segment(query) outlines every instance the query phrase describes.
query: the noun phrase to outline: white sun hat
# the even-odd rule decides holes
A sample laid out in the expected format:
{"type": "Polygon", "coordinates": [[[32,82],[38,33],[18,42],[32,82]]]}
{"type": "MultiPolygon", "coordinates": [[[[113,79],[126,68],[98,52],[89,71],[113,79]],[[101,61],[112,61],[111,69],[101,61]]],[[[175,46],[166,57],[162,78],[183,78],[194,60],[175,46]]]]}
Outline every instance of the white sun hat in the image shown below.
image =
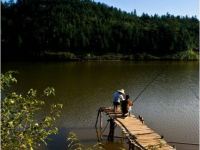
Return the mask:
{"type": "Polygon", "coordinates": [[[123,94],[125,94],[125,90],[123,89],[119,89],[121,90],[116,90],[119,92],[123,94]]]}

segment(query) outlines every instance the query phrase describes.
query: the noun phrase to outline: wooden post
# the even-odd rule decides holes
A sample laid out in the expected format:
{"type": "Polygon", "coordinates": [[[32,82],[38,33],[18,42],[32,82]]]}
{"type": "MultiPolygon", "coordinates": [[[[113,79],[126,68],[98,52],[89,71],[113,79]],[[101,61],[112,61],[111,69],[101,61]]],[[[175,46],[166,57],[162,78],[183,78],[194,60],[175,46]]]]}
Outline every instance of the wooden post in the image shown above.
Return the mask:
{"type": "Polygon", "coordinates": [[[135,150],[135,145],[131,143],[132,147],[132,150],[135,150]]]}
{"type": "Polygon", "coordinates": [[[100,110],[100,121],[99,128],[100,130],[99,129],[100,133],[100,138],[102,141],[102,112],[100,110]]]}
{"type": "Polygon", "coordinates": [[[115,123],[113,118],[111,118],[110,121],[110,129],[108,137],[108,141],[109,141],[113,142],[114,140],[114,135],[115,123]]]}
{"type": "Polygon", "coordinates": [[[100,129],[102,129],[102,112],[100,110],[100,129]]]}
{"type": "Polygon", "coordinates": [[[129,142],[129,150],[132,150],[132,145],[130,141],[129,142]]]}
{"type": "Polygon", "coordinates": [[[135,150],[135,147],[137,150],[137,147],[134,143],[133,144],[129,138],[128,145],[129,143],[129,150],[135,150]]]}
{"type": "Polygon", "coordinates": [[[99,116],[100,110],[99,108],[96,120],[95,127],[97,129],[98,118],[99,116]]]}
{"type": "Polygon", "coordinates": [[[121,143],[125,142],[124,141],[124,136],[125,138],[124,133],[122,129],[121,134],[122,138],[121,139],[121,143]]]}

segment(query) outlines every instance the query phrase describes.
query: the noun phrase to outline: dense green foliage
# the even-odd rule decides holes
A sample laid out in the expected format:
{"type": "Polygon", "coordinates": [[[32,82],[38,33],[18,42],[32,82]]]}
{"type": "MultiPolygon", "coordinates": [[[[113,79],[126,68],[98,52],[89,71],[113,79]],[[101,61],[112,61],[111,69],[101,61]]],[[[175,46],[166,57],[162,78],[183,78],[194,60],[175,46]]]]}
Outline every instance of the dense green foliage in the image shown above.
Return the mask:
{"type": "MultiPolygon", "coordinates": [[[[42,109],[45,105],[45,101],[40,99],[38,95],[36,90],[30,89],[26,95],[24,96],[15,92],[5,91],[10,84],[18,81],[12,76],[12,72],[8,72],[1,75],[1,88],[3,95],[1,99],[1,148],[4,150],[30,150],[35,149],[39,147],[42,142],[46,144],[46,140],[48,136],[52,134],[56,134],[58,129],[52,125],[58,116],[59,117],[61,112],[62,104],[52,104],[50,112],[46,116],[42,116],[38,117],[38,111],[42,109]]],[[[44,96],[49,96],[53,94],[54,96],[54,88],[48,88],[44,90],[44,96]]]]}
{"type": "Polygon", "coordinates": [[[138,16],[136,12],[128,13],[113,7],[110,7],[104,4],[92,2],[91,0],[17,0],[17,3],[2,3],[2,52],[3,56],[42,56],[48,53],[66,52],[71,55],[79,56],[92,55],[115,54],[131,55],[144,54],[149,54],[155,56],[159,56],[172,55],[181,52],[194,49],[198,49],[199,23],[198,19],[194,17],[186,17],[175,16],[168,14],[161,16],[156,15],[152,16],[145,14],[138,16]]]}

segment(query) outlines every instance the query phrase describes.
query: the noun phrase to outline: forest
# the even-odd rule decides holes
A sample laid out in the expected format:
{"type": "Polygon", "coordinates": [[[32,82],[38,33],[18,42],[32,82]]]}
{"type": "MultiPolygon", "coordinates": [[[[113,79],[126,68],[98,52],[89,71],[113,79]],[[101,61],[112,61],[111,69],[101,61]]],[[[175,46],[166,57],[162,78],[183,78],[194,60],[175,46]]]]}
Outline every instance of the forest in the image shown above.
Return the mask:
{"type": "Polygon", "coordinates": [[[136,9],[129,13],[114,7],[107,6],[106,4],[99,3],[89,0],[18,0],[15,2],[11,1],[7,2],[1,2],[1,44],[2,60],[32,59],[35,60],[39,59],[44,60],[48,58],[68,59],[85,58],[99,58],[95,56],[107,55],[124,56],[131,59],[136,59],[142,56],[152,56],[146,58],[175,58],[179,59],[183,55],[190,55],[196,59],[198,56],[199,48],[199,21],[196,17],[180,16],[175,16],[168,13],[165,15],[160,16],[156,14],[154,15],[150,15],[143,13],[141,16],[137,15],[136,9]]]}

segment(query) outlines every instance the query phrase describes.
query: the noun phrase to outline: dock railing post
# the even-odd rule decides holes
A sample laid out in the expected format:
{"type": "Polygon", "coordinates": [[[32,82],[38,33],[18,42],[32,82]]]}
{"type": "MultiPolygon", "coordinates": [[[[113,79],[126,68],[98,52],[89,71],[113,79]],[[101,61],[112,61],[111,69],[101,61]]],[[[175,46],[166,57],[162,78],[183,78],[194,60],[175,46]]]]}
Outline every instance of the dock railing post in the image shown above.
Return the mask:
{"type": "Polygon", "coordinates": [[[130,142],[132,141],[127,142],[129,143],[129,150],[134,150],[135,148],[134,144],[132,143],[130,142]]]}
{"type": "Polygon", "coordinates": [[[102,112],[100,110],[100,129],[102,129],[102,112]]]}
{"type": "Polygon", "coordinates": [[[110,129],[108,137],[108,141],[109,141],[113,142],[114,140],[114,133],[115,127],[115,123],[113,118],[111,118],[110,121],[110,129]]]}
{"type": "Polygon", "coordinates": [[[102,119],[102,111],[100,111],[100,122],[99,126],[100,132],[100,138],[102,141],[102,128],[103,124],[102,119]]]}

